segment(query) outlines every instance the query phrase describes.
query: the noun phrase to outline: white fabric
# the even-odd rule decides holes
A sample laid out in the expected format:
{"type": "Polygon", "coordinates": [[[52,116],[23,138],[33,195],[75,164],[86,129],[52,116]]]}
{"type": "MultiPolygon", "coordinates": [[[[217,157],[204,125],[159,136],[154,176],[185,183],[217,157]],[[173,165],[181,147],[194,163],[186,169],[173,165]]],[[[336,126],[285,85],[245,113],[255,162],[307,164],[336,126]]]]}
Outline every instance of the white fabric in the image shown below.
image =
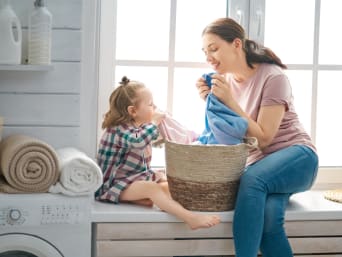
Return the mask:
{"type": "Polygon", "coordinates": [[[102,172],[100,168],[95,161],[90,158],[86,154],[75,148],[68,147],[56,150],[59,159],[60,165],[60,177],[57,183],[49,188],[49,193],[60,193],[71,196],[93,194],[102,184],[103,177],[102,172]]]}

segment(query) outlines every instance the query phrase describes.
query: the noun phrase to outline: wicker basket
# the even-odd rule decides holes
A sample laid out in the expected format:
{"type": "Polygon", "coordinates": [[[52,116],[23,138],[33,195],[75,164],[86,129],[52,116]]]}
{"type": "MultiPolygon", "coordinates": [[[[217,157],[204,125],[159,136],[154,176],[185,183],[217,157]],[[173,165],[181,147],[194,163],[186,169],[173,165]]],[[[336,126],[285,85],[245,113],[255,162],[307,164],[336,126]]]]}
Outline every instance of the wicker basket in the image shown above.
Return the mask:
{"type": "Polygon", "coordinates": [[[257,144],[255,138],[247,140],[250,142],[234,145],[187,145],[170,142],[165,142],[166,171],[168,179],[169,187],[172,197],[187,209],[195,211],[226,211],[234,209],[235,201],[239,184],[239,180],[245,166],[249,148],[253,147],[257,144]]]}

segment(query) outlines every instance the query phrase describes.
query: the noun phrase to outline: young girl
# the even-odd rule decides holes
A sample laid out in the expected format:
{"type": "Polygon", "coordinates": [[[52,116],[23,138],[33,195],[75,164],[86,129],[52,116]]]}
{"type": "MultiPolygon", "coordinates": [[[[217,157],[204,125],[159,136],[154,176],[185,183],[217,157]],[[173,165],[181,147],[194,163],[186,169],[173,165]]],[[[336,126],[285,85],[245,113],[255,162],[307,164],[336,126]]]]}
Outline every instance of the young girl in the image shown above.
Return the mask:
{"type": "Polygon", "coordinates": [[[103,184],[96,193],[96,199],[102,201],[107,201],[116,203],[121,202],[130,202],[147,205],[151,202],[161,209],[176,216],[188,224],[191,229],[206,228],[216,225],[221,221],[217,215],[206,215],[195,213],[185,209],[177,202],[172,199],[168,189],[166,178],[164,172],[152,170],[150,166],[152,146],[151,141],[157,139],[159,134],[157,126],[164,117],[162,113],[157,112],[153,100],[152,94],[142,83],[135,81],[130,81],[127,77],[123,77],[119,87],[114,90],[110,97],[110,109],[106,114],[102,126],[105,131],[100,142],[97,159],[98,163],[101,168],[104,175],[104,179],[103,184]]]}

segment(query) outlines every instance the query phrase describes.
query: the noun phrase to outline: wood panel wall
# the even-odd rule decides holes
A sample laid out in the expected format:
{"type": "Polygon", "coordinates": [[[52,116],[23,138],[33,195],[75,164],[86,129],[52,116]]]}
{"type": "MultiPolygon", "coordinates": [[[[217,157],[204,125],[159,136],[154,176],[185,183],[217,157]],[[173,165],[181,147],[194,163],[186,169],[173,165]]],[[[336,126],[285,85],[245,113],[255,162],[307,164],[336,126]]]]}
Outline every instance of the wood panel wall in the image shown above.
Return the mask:
{"type": "MultiPolygon", "coordinates": [[[[53,69],[48,71],[30,71],[16,70],[10,71],[0,70],[0,114],[4,119],[2,138],[15,133],[22,133],[43,140],[56,148],[69,146],[80,147],[80,104],[81,72],[82,0],[46,0],[47,7],[53,16],[52,47],[51,53],[53,69]]],[[[27,36],[28,16],[33,7],[34,0],[12,0],[11,5],[20,20],[23,29],[22,62],[27,59],[27,36]]]]}

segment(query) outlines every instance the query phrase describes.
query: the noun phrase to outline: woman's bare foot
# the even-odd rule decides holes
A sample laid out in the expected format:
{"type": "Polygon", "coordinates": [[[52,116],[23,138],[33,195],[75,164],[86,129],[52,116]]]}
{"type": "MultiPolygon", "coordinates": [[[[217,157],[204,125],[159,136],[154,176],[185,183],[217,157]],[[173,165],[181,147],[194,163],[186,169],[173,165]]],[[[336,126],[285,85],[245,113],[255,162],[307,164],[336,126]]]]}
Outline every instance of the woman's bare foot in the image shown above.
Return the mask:
{"type": "Polygon", "coordinates": [[[220,223],[220,217],[216,215],[207,215],[203,214],[193,213],[189,219],[189,220],[185,222],[190,226],[191,229],[196,230],[194,229],[205,228],[209,228],[216,225],[220,223]]]}

